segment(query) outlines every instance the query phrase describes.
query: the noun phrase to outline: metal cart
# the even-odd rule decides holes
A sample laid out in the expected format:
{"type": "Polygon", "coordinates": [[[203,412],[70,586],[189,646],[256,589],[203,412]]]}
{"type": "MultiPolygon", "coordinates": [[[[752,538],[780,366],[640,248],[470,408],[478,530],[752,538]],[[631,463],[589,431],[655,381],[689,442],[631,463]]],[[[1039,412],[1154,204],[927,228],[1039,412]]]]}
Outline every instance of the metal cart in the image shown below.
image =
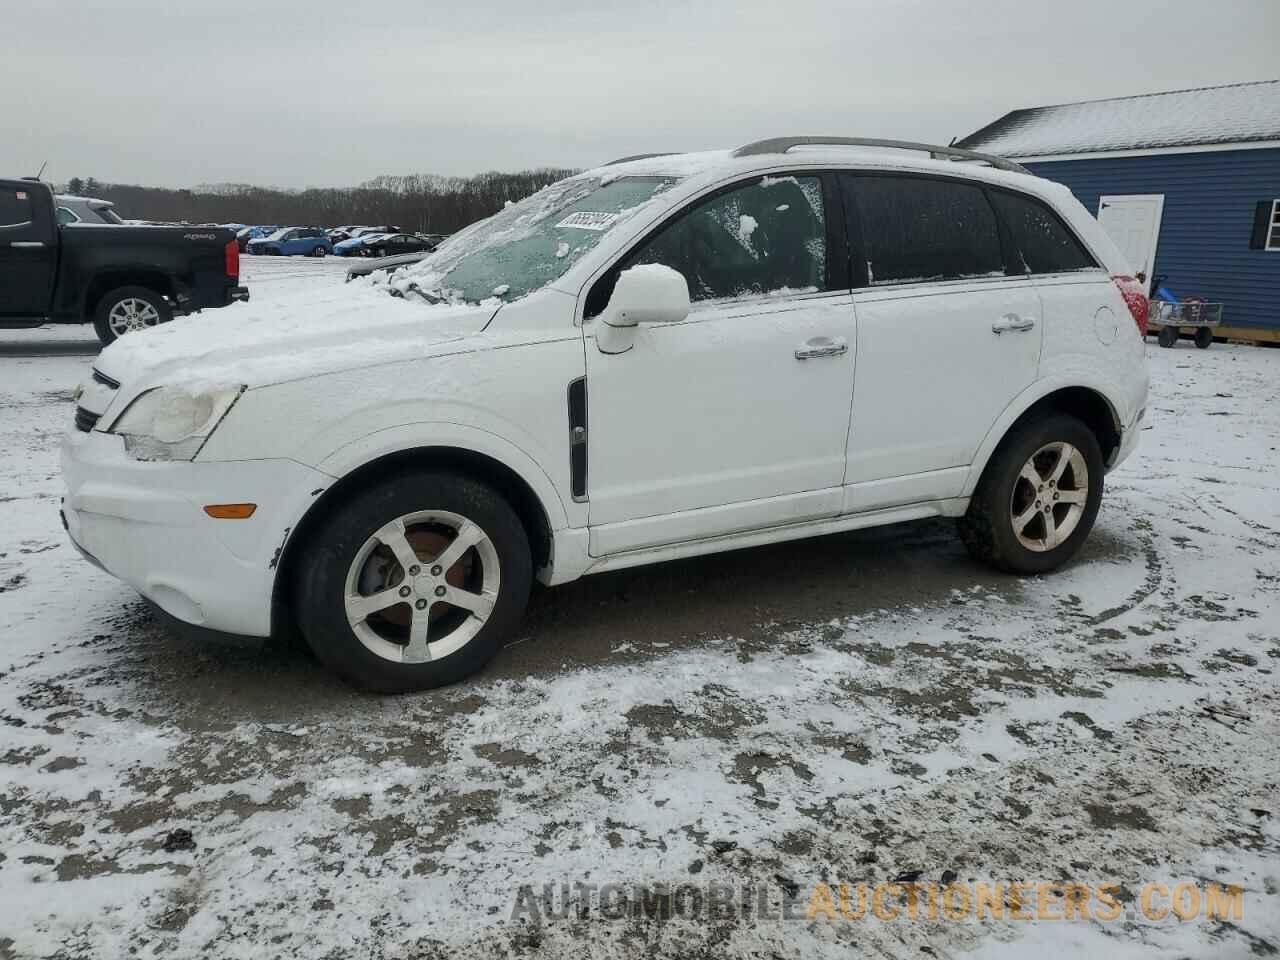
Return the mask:
{"type": "Polygon", "coordinates": [[[1148,333],[1157,335],[1159,345],[1166,348],[1174,346],[1183,330],[1192,332],[1196,347],[1206,349],[1213,343],[1214,329],[1221,324],[1223,304],[1207,302],[1193,297],[1177,302],[1172,302],[1156,299],[1150,300],[1148,316],[1148,333]]]}

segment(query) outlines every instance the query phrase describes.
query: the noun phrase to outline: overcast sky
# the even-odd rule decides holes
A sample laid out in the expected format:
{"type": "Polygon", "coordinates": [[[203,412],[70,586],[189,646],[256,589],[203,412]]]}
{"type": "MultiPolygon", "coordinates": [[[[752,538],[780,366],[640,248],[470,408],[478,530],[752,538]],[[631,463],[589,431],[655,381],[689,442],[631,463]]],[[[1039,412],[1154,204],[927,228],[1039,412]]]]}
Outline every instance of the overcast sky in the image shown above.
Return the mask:
{"type": "Polygon", "coordinates": [[[47,178],[61,183],[73,176],[171,187],[231,181],[284,186],[350,185],[380,174],[461,173],[540,166],[590,166],[628,153],[731,147],[762,136],[821,133],[949,141],[1016,107],[1279,77],[1280,0],[710,0],[676,3],[599,0],[473,0],[448,4],[406,0],[40,0],[5,5],[0,61],[0,175],[30,175],[47,159],[47,178]]]}

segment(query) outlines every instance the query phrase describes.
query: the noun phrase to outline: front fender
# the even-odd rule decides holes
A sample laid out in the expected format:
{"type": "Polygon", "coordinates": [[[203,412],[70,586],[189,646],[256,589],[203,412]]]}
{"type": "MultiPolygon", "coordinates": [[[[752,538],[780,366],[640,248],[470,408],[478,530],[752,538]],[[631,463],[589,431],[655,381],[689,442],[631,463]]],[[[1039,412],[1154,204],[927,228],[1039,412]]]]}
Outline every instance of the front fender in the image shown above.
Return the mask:
{"type": "Polygon", "coordinates": [[[445,447],[488,456],[514,471],[538,497],[553,531],[565,528],[570,522],[564,501],[548,473],[526,452],[501,436],[473,426],[448,422],[430,421],[404,424],[385,428],[344,444],[315,464],[318,470],[339,479],[364,466],[386,456],[410,450],[432,447],[445,447]]]}

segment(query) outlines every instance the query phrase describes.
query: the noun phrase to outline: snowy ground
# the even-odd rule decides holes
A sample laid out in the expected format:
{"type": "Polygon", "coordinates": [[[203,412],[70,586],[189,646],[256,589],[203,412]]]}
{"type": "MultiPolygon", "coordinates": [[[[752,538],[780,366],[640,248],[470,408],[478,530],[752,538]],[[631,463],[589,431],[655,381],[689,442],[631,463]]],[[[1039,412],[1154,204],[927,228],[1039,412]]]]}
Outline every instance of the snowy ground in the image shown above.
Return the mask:
{"type": "MultiPolygon", "coordinates": [[[[56,442],[71,418],[70,393],[90,359],[51,352],[48,342],[79,343],[84,328],[0,335],[0,783],[0,957],[729,956],[1266,956],[1280,951],[1280,719],[1275,671],[1280,665],[1280,351],[1231,346],[1150,351],[1155,395],[1140,452],[1111,478],[1096,530],[1079,560],[1057,576],[1023,581],[994,575],[969,561],[945,522],[896,527],[596,577],[536,595],[526,631],[482,676],[444,692],[390,699],[352,694],[297,650],[199,643],[173,634],[132,592],[78,558],[59,528],[56,442]],[[1240,883],[1245,889],[1243,920],[1072,922],[716,919],[627,920],[572,913],[536,924],[511,920],[522,883],[733,884],[777,901],[793,890],[803,912],[816,882],[882,881],[919,872],[919,880],[1116,882],[1129,897],[1146,881],[1240,883]]],[[[342,277],[335,262],[245,260],[255,298],[342,277]]]]}

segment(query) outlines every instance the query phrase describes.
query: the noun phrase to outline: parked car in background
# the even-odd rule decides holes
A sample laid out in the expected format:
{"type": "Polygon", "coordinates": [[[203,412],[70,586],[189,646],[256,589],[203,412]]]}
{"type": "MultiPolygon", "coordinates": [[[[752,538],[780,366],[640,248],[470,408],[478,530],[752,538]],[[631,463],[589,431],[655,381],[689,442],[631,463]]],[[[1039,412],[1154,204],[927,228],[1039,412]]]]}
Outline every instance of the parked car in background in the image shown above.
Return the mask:
{"type": "Polygon", "coordinates": [[[389,234],[375,234],[362,238],[357,238],[361,243],[354,250],[358,255],[382,258],[401,254],[426,253],[434,250],[438,243],[428,238],[414,234],[393,233],[389,234]]]}
{"type": "Polygon", "coordinates": [[[1136,448],[1149,398],[1144,346],[1147,298],[1115,244],[1067,189],[1004,159],[939,146],[827,137],[764,140],[727,152],[636,158],[570,177],[467,228],[416,266],[212,323],[189,324],[119,344],[99,357],[63,449],[65,526],[83,552],[176,617],[220,631],[267,637],[291,616],[319,659],[353,683],[379,691],[408,691],[454,682],[482,667],[517,632],[534,577],[551,586],[596,572],[903,521],[951,516],[972,556],[1011,574],[1046,574],[1072,559],[1090,533],[1103,496],[1103,477],[1136,448]]]}
{"type": "Polygon", "coordinates": [[[247,226],[236,232],[237,243],[240,252],[247,252],[247,245],[252,240],[268,236],[280,229],[277,225],[259,225],[257,226],[247,226]]]}
{"type": "Polygon", "coordinates": [[[327,235],[332,243],[336,245],[338,243],[351,238],[360,230],[373,229],[363,225],[344,225],[328,229],[327,235]]]}
{"type": "Polygon", "coordinates": [[[268,236],[248,241],[247,249],[250,254],[284,256],[303,256],[322,257],[333,252],[333,245],[329,240],[323,229],[316,227],[284,227],[268,236]]]}
{"type": "Polygon", "coordinates": [[[32,180],[0,180],[0,328],[31,327],[47,323],[93,323],[98,337],[106,345],[124,334],[163,323],[172,317],[248,299],[248,290],[239,284],[239,252],[231,231],[214,228],[168,227],[140,227],[81,221],[59,224],[59,206],[49,185],[32,180]]]}
{"type": "Polygon", "coordinates": [[[389,235],[384,232],[371,229],[363,229],[348,239],[335,244],[333,248],[335,254],[341,256],[366,256],[365,245],[369,241],[389,235]]]}
{"type": "Polygon", "coordinates": [[[60,226],[76,223],[123,225],[124,221],[114,212],[114,203],[104,200],[68,195],[55,195],[57,221],[60,226]]]}

